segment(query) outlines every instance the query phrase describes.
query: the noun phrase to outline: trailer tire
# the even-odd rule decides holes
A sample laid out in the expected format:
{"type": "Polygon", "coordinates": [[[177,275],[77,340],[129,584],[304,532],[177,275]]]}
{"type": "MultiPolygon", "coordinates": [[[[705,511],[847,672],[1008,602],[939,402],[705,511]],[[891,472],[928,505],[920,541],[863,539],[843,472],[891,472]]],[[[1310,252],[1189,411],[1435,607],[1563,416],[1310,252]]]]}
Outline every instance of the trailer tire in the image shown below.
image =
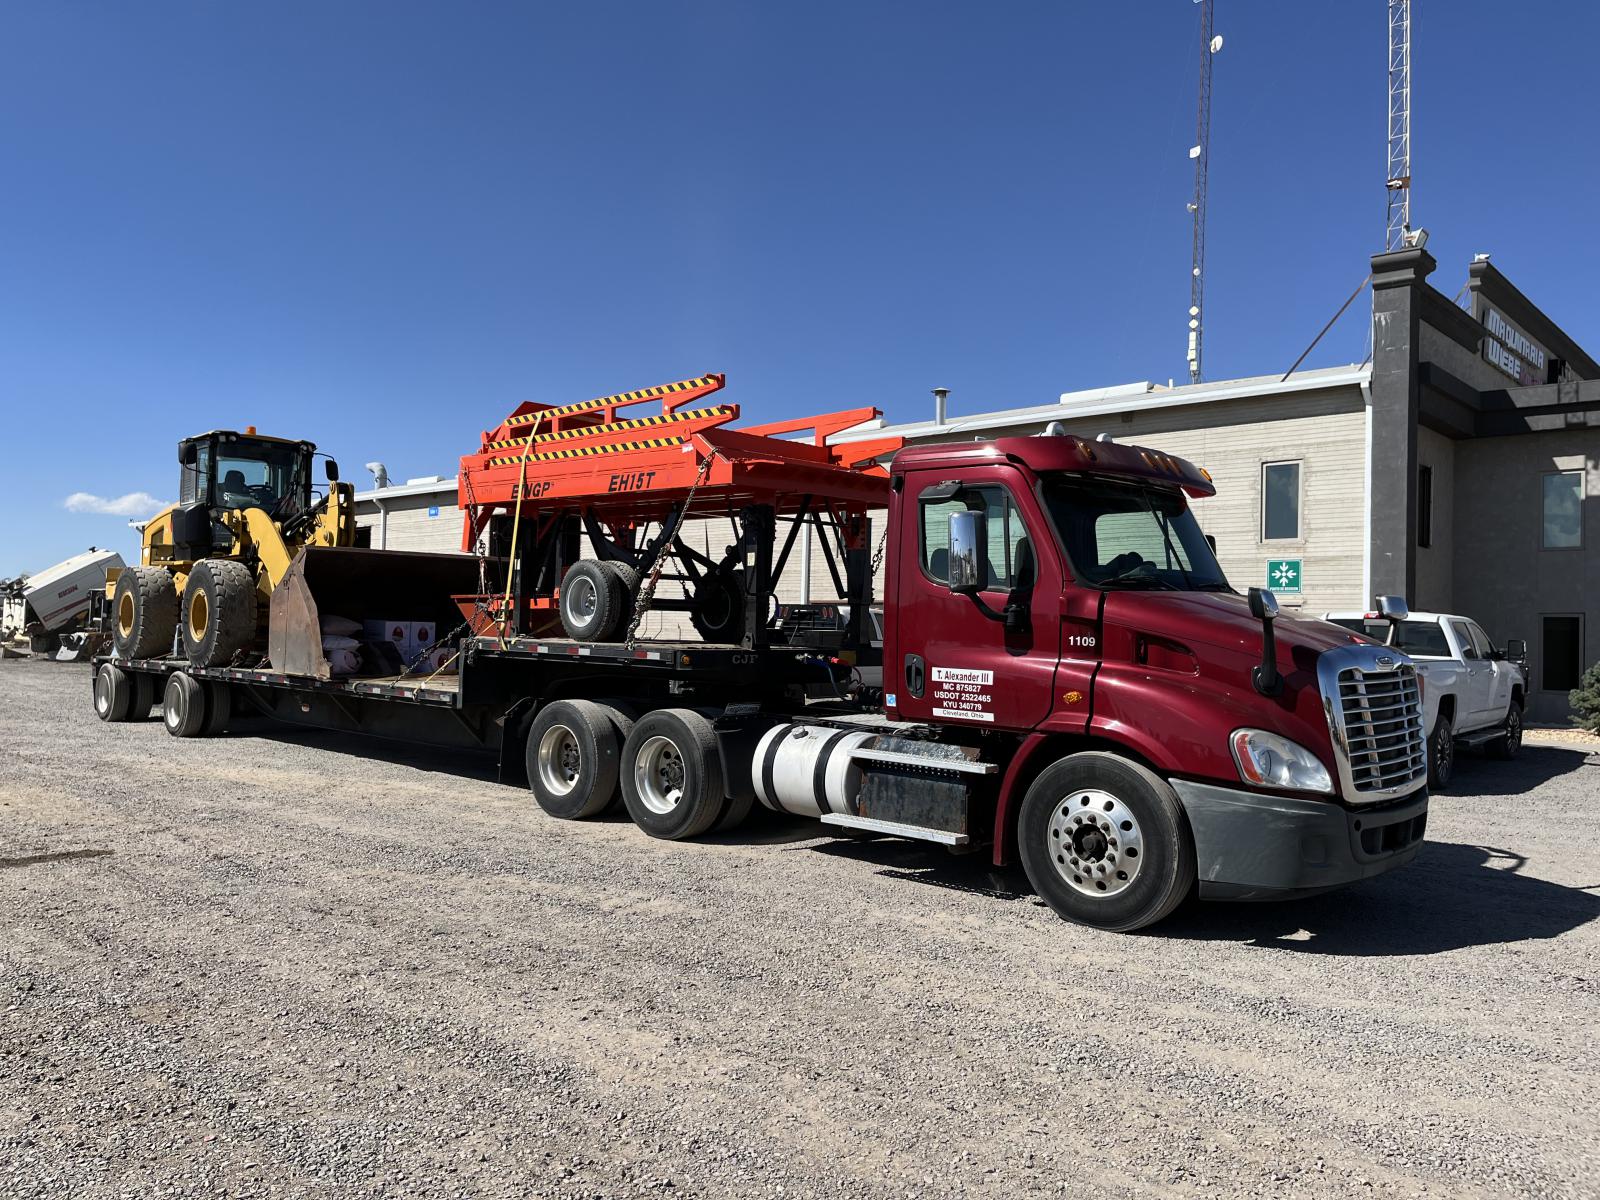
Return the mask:
{"type": "Polygon", "coordinates": [[[648,835],[667,840],[680,840],[704,834],[723,813],[724,792],[722,763],[716,734],[707,718],[689,709],[657,709],[636,722],[623,750],[622,793],[630,817],[648,835]]]}
{"type": "Polygon", "coordinates": [[[129,714],[135,686],[135,677],[118,666],[108,662],[102,663],[96,672],[93,688],[94,707],[100,720],[108,722],[122,722],[130,719],[129,714]]]}
{"type": "Polygon", "coordinates": [[[574,564],[563,577],[559,601],[560,618],[565,632],[574,640],[596,642],[608,640],[615,631],[625,611],[621,579],[597,560],[585,559],[574,564]]]}
{"type": "Polygon", "coordinates": [[[127,660],[164,656],[171,651],[179,613],[178,599],[173,575],[164,569],[143,566],[124,569],[117,580],[112,603],[113,641],[117,657],[127,660]]]}
{"type": "Polygon", "coordinates": [[[163,718],[166,729],[171,736],[187,738],[199,736],[206,725],[207,708],[205,690],[199,681],[184,671],[174,671],[168,676],[163,699],[163,718]]]}
{"type": "Polygon", "coordinates": [[[716,570],[704,575],[696,585],[692,599],[691,624],[706,643],[738,645],[741,641],[745,630],[745,572],[716,570]]]}
{"type": "Polygon", "coordinates": [[[1024,868],[1037,893],[1064,919],[1107,931],[1126,932],[1154,924],[1170,914],[1189,894],[1196,880],[1196,858],[1192,835],[1178,798],[1168,783],[1146,767],[1110,753],[1095,751],[1072,754],[1047,767],[1027,790],[1019,816],[1019,847],[1024,868]]]}
{"type": "Polygon", "coordinates": [[[610,709],[588,700],[559,700],[541,707],[530,728],[525,751],[529,785],[542,811],[557,819],[574,820],[591,818],[610,806],[616,794],[622,744],[610,709]]]}
{"type": "Polygon", "coordinates": [[[142,673],[132,673],[130,677],[133,685],[128,716],[129,721],[147,721],[157,700],[157,690],[155,677],[142,673]]]}
{"type": "Polygon", "coordinates": [[[231,717],[232,706],[230,684],[218,681],[207,681],[204,685],[206,704],[206,719],[202,735],[209,737],[219,736],[225,732],[231,717]]]}
{"type": "Polygon", "coordinates": [[[208,559],[197,563],[188,578],[183,596],[182,640],[185,654],[192,665],[204,667],[225,665],[255,640],[258,626],[258,601],[255,578],[249,568],[239,561],[208,559]]]}
{"type": "Polygon", "coordinates": [[[640,571],[630,564],[611,560],[601,561],[601,566],[615,576],[621,585],[625,606],[631,609],[631,605],[639,590],[642,577],[640,571]]]}

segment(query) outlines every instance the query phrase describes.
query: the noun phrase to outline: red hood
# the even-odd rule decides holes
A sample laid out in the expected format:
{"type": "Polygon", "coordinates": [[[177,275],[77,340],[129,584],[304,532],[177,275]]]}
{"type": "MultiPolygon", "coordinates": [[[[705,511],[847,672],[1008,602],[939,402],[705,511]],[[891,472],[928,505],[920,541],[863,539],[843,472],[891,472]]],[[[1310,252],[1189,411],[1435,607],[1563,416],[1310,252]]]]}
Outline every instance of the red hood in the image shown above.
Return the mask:
{"type": "MultiPolygon", "coordinates": [[[[1106,616],[1119,623],[1192,646],[1205,645],[1247,654],[1259,660],[1262,637],[1262,623],[1250,614],[1247,598],[1238,594],[1214,592],[1112,591],[1106,596],[1106,616]]],[[[1362,641],[1350,631],[1326,622],[1282,614],[1275,623],[1279,657],[1287,669],[1297,647],[1319,654],[1329,649],[1362,641]]]]}

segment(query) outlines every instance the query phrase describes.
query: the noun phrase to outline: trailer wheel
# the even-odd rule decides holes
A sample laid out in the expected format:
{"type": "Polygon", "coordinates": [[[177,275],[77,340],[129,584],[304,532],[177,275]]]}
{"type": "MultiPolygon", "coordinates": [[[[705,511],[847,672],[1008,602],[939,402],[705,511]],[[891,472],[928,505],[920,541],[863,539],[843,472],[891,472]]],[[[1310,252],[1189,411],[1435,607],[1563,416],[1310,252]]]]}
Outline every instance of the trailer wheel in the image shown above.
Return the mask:
{"type": "Polygon", "coordinates": [[[204,689],[198,680],[184,671],[174,671],[168,678],[164,693],[163,708],[164,723],[169,734],[182,738],[196,737],[204,730],[206,719],[206,698],[204,689]]]}
{"type": "Polygon", "coordinates": [[[743,637],[745,624],[745,602],[744,571],[718,571],[704,575],[696,586],[692,599],[691,623],[704,641],[719,644],[738,644],[743,637]]]}
{"type": "Polygon", "coordinates": [[[102,664],[96,672],[93,689],[94,706],[99,719],[108,722],[120,722],[128,720],[134,688],[134,677],[121,668],[108,662],[102,664]]]}
{"type": "Polygon", "coordinates": [[[117,656],[123,659],[141,659],[166,655],[171,650],[178,618],[178,602],[174,579],[167,570],[142,566],[124,569],[118,578],[113,597],[113,641],[117,656]]]}
{"type": "Polygon", "coordinates": [[[579,641],[605,641],[613,634],[624,610],[621,579],[596,560],[584,559],[574,564],[563,577],[559,601],[561,622],[568,636],[579,641]]]}
{"type": "Polygon", "coordinates": [[[611,804],[616,794],[622,743],[611,710],[587,700],[554,701],[541,709],[530,727],[525,753],[529,786],[542,810],[555,818],[573,820],[595,816],[611,804]]]}
{"type": "Polygon", "coordinates": [[[209,559],[198,562],[188,578],[183,596],[182,639],[185,653],[191,664],[203,667],[225,665],[256,639],[258,620],[258,601],[254,576],[246,565],[232,560],[209,559]]]}
{"type": "Polygon", "coordinates": [[[623,750],[622,792],[630,816],[646,834],[668,840],[679,840],[704,834],[722,813],[724,797],[722,764],[716,736],[708,719],[689,709],[661,709],[650,712],[636,723],[623,750]]]}
{"type": "Polygon", "coordinates": [[[1046,768],[1028,789],[1019,817],[1019,845],[1024,868],[1037,893],[1064,919],[1104,930],[1124,932],[1148,926],[1164,918],[1186,898],[1197,876],[1193,839],[1176,794],[1167,783],[1144,766],[1102,751],[1072,754],[1046,768]]]}
{"type": "Polygon", "coordinates": [[[630,606],[639,589],[642,577],[638,569],[629,564],[611,560],[601,561],[601,567],[617,577],[622,588],[625,605],[630,606]]]}
{"type": "Polygon", "coordinates": [[[132,691],[128,719],[134,721],[145,721],[149,718],[157,697],[156,679],[152,676],[144,673],[131,673],[130,678],[133,686],[132,691]]]}
{"type": "Polygon", "coordinates": [[[207,681],[204,685],[206,714],[203,735],[208,737],[219,736],[226,731],[231,715],[232,706],[230,684],[218,681],[207,681]]]}

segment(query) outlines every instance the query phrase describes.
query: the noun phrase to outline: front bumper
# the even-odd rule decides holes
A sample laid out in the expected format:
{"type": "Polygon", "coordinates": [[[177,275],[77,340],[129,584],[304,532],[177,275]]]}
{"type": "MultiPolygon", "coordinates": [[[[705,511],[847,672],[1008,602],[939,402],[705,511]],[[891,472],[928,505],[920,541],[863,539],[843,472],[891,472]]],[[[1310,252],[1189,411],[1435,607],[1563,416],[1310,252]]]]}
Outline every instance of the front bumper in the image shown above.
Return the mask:
{"type": "Polygon", "coordinates": [[[1331,801],[1314,801],[1249,792],[1175,778],[1172,784],[1185,810],[1195,840],[1200,896],[1221,899],[1286,899],[1318,893],[1384,873],[1411,861],[1422,846],[1428,806],[1426,787],[1389,803],[1348,810],[1331,801]]]}

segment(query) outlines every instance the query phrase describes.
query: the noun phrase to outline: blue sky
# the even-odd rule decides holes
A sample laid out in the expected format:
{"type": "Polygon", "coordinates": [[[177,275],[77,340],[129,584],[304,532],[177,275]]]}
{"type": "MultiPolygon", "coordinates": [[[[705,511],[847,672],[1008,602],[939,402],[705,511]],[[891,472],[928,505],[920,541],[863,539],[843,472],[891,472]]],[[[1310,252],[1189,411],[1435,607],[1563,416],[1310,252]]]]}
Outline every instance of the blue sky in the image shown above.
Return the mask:
{"type": "MultiPolygon", "coordinates": [[[[70,494],[173,496],[176,440],[204,428],[245,426],[315,440],[361,482],[363,461],[383,459],[395,478],[452,471],[458,455],[519,400],[569,401],[720,369],[749,418],[874,403],[902,420],[929,410],[928,388],[951,387],[954,412],[1050,400],[1062,390],[1184,374],[1197,9],[1189,0],[1107,4],[632,3],[34,4],[11,2],[0,38],[0,392],[9,455],[0,482],[0,576],[39,568],[91,544],[132,547],[123,516],[68,511],[70,494]]],[[[1360,279],[1383,234],[1384,3],[1219,2],[1208,263],[1207,377],[1285,370],[1360,279]]],[[[1414,218],[1431,231],[1439,287],[1452,294],[1481,250],[1593,352],[1600,351],[1594,199],[1600,180],[1592,70],[1600,17],[1590,4],[1417,4],[1414,218]]],[[[1310,365],[1360,360],[1366,351],[1362,302],[1318,349],[1310,365]]]]}

